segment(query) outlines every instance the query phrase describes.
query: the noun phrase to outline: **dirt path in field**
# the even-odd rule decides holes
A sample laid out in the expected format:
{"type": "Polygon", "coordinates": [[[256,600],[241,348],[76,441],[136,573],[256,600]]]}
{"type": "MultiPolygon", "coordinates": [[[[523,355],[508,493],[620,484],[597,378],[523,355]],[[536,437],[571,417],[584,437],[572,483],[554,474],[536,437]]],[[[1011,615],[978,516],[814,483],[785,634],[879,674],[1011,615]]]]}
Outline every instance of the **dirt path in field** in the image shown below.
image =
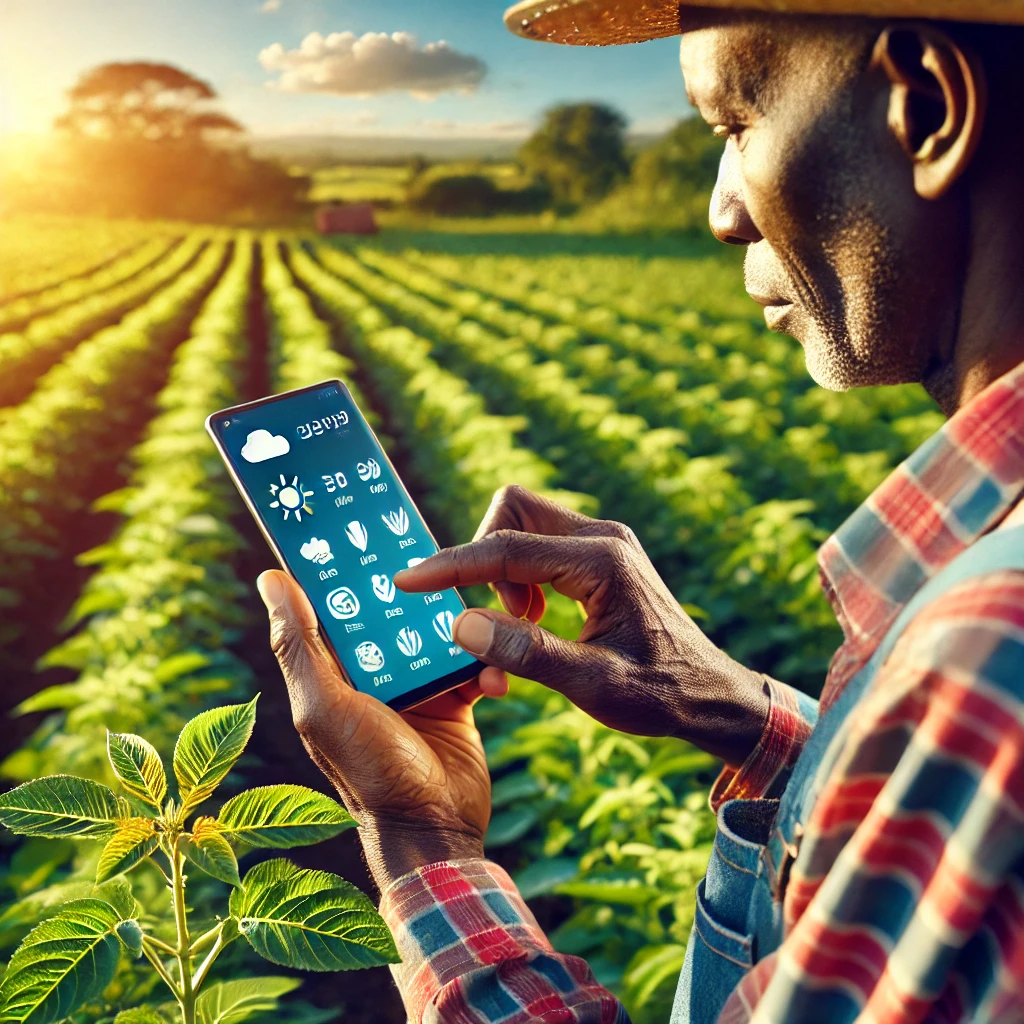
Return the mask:
{"type": "MultiPolygon", "coordinates": [[[[269,646],[265,611],[253,584],[261,571],[278,565],[251,516],[247,513],[235,524],[248,542],[235,567],[240,580],[252,587],[248,603],[254,625],[235,649],[255,673],[254,689],[261,693],[254,736],[248,750],[260,760],[244,767],[248,785],[297,784],[332,793],[328,783],[309,758],[294,728],[283,679],[269,646]]],[[[384,967],[349,973],[301,974],[304,984],[297,995],[323,1008],[344,1006],[343,1024],[404,1024],[406,1015],[388,969],[384,967]]],[[[287,856],[303,866],[336,872],[375,898],[375,892],[364,862],[357,836],[351,831],[317,846],[287,851],[287,856]]],[[[271,393],[268,357],[268,326],[264,312],[261,279],[262,269],[257,248],[248,318],[251,358],[248,377],[243,386],[243,400],[250,400],[271,393]]]]}

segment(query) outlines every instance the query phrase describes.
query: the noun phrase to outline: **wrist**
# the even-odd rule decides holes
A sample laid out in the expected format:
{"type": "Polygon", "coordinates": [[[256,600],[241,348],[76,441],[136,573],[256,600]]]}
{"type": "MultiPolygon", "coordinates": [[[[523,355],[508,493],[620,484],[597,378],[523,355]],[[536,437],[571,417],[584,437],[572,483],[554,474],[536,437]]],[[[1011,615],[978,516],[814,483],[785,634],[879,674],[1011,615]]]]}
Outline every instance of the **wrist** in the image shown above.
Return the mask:
{"type": "Polygon", "coordinates": [[[762,674],[749,669],[724,655],[701,682],[699,696],[690,695],[681,708],[678,717],[677,737],[688,741],[723,761],[729,767],[738,769],[746,762],[763,736],[770,709],[770,701],[762,674]]]}
{"type": "Polygon", "coordinates": [[[472,830],[404,820],[363,819],[358,830],[371,874],[381,893],[395,880],[417,869],[436,862],[484,858],[483,837],[472,830]]]}

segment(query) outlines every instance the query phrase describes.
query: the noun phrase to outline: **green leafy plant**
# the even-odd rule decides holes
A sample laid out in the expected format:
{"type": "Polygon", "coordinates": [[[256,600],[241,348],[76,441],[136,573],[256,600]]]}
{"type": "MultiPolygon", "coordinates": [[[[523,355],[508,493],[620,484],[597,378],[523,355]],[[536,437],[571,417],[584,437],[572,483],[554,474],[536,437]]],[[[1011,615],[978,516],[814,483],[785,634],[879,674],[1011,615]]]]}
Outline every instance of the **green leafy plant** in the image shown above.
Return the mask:
{"type": "Polygon", "coordinates": [[[0,797],[0,821],[18,835],[43,838],[103,841],[93,894],[68,901],[30,932],[12,956],[0,987],[0,1019],[28,1024],[54,1024],[99,995],[113,979],[122,957],[145,957],[173,995],[183,1024],[241,1020],[276,1005],[276,998],[296,985],[288,978],[252,978],[213,985],[199,993],[220,953],[240,936],[263,958],[288,967],[319,971],[347,970],[396,962],[399,958],[388,928],[366,895],[336,874],[301,868],[283,857],[264,861],[240,877],[238,855],[256,849],[282,849],[319,843],[357,824],[345,809],[330,798],[301,786],[281,785],[246,790],[226,801],[216,816],[194,815],[216,790],[244,750],[254,728],[256,700],[206,711],[188,722],[178,737],[172,762],[179,796],[169,798],[167,775],[157,750],[139,735],[108,733],[108,759],[125,795],[92,780],[59,774],[28,782],[0,797]],[[196,869],[233,886],[226,914],[199,935],[192,935],[186,897],[187,867],[196,869]],[[173,922],[173,940],[161,938],[166,922],[145,917],[125,874],[147,862],[164,876],[170,893],[166,917],[173,922]]]}

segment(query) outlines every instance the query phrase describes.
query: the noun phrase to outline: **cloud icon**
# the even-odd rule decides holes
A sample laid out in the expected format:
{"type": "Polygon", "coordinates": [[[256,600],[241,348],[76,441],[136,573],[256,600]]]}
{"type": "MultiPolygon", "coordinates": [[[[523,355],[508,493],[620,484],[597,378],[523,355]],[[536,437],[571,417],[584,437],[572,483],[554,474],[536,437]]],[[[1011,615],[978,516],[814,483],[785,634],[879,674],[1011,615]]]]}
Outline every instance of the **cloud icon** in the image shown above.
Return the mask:
{"type": "Polygon", "coordinates": [[[268,430],[259,429],[249,433],[246,443],[241,450],[242,458],[251,463],[257,463],[288,454],[290,450],[290,444],[284,436],[278,435],[272,435],[268,430]]]}

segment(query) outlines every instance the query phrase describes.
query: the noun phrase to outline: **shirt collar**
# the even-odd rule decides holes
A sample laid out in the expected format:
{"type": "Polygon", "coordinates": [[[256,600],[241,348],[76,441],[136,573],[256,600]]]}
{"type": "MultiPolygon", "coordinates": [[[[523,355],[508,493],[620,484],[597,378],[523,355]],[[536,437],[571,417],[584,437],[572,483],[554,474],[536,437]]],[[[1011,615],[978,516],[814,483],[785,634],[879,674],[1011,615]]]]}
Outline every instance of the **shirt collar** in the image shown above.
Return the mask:
{"type": "Polygon", "coordinates": [[[958,412],[942,428],[902,463],[822,546],[818,558],[823,587],[848,641],[864,640],[885,630],[920,587],[967,547],[1001,521],[1024,492],[1024,362],[990,386],[958,412]]]}

